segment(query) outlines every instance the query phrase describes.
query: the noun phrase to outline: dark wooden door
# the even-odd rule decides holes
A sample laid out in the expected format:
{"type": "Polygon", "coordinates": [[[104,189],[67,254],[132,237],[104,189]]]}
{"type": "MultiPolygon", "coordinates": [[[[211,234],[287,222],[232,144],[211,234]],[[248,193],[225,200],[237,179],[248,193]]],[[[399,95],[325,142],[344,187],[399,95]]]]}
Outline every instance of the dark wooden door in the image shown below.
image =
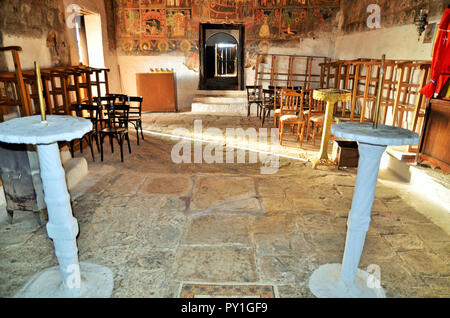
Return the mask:
{"type": "Polygon", "coordinates": [[[204,90],[244,90],[244,45],[245,37],[244,32],[245,28],[244,25],[220,24],[200,24],[199,41],[200,76],[199,85],[199,89],[204,90]],[[217,53],[214,46],[206,45],[208,40],[206,37],[207,30],[213,30],[219,32],[222,30],[237,30],[239,34],[239,38],[237,42],[236,54],[236,76],[217,76],[216,68],[217,60],[214,58],[217,53]]]}

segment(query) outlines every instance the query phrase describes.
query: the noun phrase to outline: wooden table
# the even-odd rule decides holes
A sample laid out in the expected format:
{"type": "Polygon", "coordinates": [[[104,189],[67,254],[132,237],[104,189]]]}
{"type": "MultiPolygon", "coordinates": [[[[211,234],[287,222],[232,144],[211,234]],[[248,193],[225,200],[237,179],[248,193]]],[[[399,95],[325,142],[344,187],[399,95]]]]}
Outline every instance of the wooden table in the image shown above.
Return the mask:
{"type": "Polygon", "coordinates": [[[326,112],[323,127],[321,146],[318,158],[313,161],[313,169],[319,164],[328,164],[331,162],[328,157],[328,145],[331,132],[331,125],[333,116],[333,112],[334,106],[336,102],[345,102],[351,100],[351,91],[347,90],[337,89],[315,89],[313,92],[313,99],[327,102],[326,108],[326,112]]]}

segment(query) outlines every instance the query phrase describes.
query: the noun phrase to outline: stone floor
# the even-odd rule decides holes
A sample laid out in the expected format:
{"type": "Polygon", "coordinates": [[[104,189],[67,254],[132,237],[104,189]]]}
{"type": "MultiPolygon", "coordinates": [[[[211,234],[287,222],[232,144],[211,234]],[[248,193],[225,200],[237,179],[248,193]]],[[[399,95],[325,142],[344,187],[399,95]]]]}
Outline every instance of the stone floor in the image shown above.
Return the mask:
{"type": "MultiPolygon", "coordinates": [[[[79,223],[80,232],[77,240],[80,260],[110,267],[114,276],[113,297],[178,297],[181,282],[267,284],[275,286],[280,297],[313,297],[308,288],[308,278],[321,264],[341,262],[345,239],[347,215],[351,205],[356,169],[338,170],[333,167],[320,166],[313,171],[310,162],[280,157],[278,173],[261,175],[261,163],[173,163],[170,151],[178,141],[148,134],[138,147],[132,134],[132,154],[124,153],[125,162],[121,164],[119,152],[112,153],[106,148],[104,162],[92,161],[89,153],[85,153],[90,173],[71,191],[73,212],[79,223]]],[[[403,199],[400,190],[388,183],[380,181],[377,186],[370,227],[360,265],[361,270],[374,263],[381,267],[381,283],[389,297],[450,297],[450,238],[446,231],[433,223],[426,217],[426,211],[419,211],[403,199]]],[[[57,264],[52,243],[43,227],[39,227],[31,213],[18,211],[11,226],[3,216],[0,223],[0,297],[12,297],[35,273],[57,264]]],[[[187,114],[174,114],[161,121],[162,116],[146,116],[144,128],[188,126],[194,119],[187,114]]],[[[204,122],[217,123],[216,127],[236,127],[240,124],[257,127],[257,122],[242,119],[204,116],[204,122]]],[[[308,150],[299,155],[299,146],[286,151],[305,158],[319,147],[306,144],[308,150]]]]}

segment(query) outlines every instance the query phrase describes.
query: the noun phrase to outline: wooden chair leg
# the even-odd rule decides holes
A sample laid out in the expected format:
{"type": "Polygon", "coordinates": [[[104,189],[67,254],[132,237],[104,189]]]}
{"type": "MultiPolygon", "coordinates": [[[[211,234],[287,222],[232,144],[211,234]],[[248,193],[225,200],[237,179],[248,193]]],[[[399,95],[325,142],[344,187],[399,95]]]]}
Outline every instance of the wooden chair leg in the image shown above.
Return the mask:
{"type": "Polygon", "coordinates": [[[71,140],[69,144],[70,151],[72,159],[73,157],[74,159],[74,140],[71,140]]]}
{"type": "Polygon", "coordinates": [[[305,123],[302,123],[301,126],[302,126],[300,138],[300,146],[302,146],[304,137],[305,123]]]}
{"type": "Polygon", "coordinates": [[[88,134],[88,143],[90,148],[93,161],[95,162],[95,160],[93,148],[93,138],[92,134],[88,134]]]}
{"type": "Polygon", "coordinates": [[[100,152],[99,139],[98,133],[95,133],[95,140],[97,148],[97,151],[100,152]]]}
{"type": "Polygon", "coordinates": [[[310,133],[310,124],[309,120],[306,124],[306,141],[309,141],[310,133]]]}
{"type": "Polygon", "coordinates": [[[114,153],[113,138],[113,137],[110,133],[109,138],[110,142],[111,152],[114,153]]]}
{"type": "Polygon", "coordinates": [[[127,132],[125,136],[127,141],[129,152],[131,155],[131,148],[129,138],[129,136],[127,132]]]}
{"type": "Polygon", "coordinates": [[[137,141],[137,145],[139,145],[139,129],[138,122],[136,122],[134,126],[135,126],[136,132],[137,141]]]}
{"type": "Polygon", "coordinates": [[[139,124],[141,131],[141,136],[144,141],[143,129],[142,126],[142,121],[143,120],[139,119],[139,124]]]}
{"type": "Polygon", "coordinates": [[[280,126],[279,135],[280,145],[282,145],[283,132],[284,128],[284,122],[282,121],[280,121],[280,126]]]}
{"type": "Polygon", "coordinates": [[[103,163],[103,143],[105,135],[100,134],[100,140],[101,156],[101,160],[103,163]]]}
{"type": "Polygon", "coordinates": [[[312,135],[313,145],[315,145],[316,138],[316,134],[317,126],[316,128],[314,122],[312,125],[312,135]]]}
{"type": "Polygon", "coordinates": [[[125,161],[123,159],[123,136],[118,136],[118,141],[120,148],[121,162],[125,161]]]}

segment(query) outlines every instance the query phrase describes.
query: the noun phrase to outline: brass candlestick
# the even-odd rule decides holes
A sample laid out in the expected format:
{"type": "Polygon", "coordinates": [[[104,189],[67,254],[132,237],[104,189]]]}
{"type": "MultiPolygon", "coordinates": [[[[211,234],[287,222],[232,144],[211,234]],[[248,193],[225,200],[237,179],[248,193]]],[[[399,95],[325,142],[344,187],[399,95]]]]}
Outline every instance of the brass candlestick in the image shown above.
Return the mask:
{"type": "Polygon", "coordinates": [[[384,75],[385,59],[385,54],[382,55],[380,74],[379,75],[378,91],[377,94],[376,106],[374,116],[373,128],[376,129],[378,124],[380,108],[381,101],[383,88],[384,75]]]}
{"type": "Polygon", "coordinates": [[[42,122],[46,122],[46,113],[43,95],[42,88],[41,76],[39,64],[36,60],[34,63],[35,67],[36,78],[37,84],[37,88],[39,99],[39,103],[41,116],[42,122]]]}

